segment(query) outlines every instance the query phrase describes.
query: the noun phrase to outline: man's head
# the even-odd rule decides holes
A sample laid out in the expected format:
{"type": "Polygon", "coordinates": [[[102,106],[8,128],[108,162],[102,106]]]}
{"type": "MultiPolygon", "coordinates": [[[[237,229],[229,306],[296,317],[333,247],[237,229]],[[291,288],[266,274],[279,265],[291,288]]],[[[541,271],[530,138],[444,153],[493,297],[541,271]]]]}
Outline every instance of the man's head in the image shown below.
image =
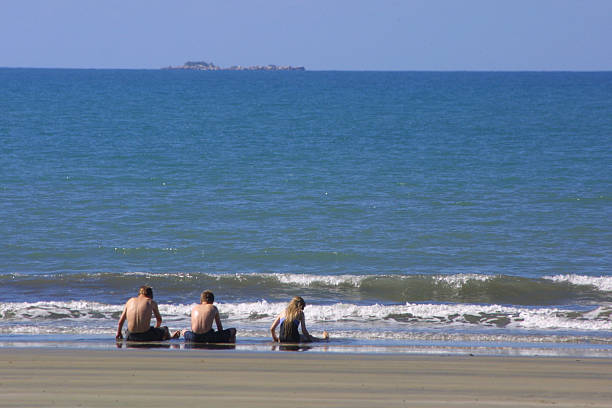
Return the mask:
{"type": "Polygon", "coordinates": [[[207,303],[212,304],[214,301],[214,296],[213,292],[209,290],[206,290],[201,293],[201,298],[200,296],[201,303],[207,303]]]}
{"type": "Polygon", "coordinates": [[[151,287],[149,286],[143,285],[145,286],[141,286],[139,290],[139,295],[144,295],[144,296],[152,299],[153,297],[153,291],[151,287]]]}

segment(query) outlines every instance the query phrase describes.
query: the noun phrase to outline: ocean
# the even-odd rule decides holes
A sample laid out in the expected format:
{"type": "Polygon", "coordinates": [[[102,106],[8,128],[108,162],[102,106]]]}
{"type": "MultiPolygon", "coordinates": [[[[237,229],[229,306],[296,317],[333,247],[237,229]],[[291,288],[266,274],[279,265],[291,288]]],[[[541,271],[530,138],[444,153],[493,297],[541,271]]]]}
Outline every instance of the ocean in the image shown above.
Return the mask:
{"type": "MultiPolygon", "coordinates": [[[[310,333],[330,332],[331,342],[314,344],[310,351],[335,352],[459,353],[612,357],[612,72],[215,72],[142,70],[0,69],[0,347],[116,347],[114,336],[123,305],[144,283],[152,286],[165,323],[171,330],[189,327],[189,311],[203,289],[212,289],[225,326],[238,328],[237,350],[271,351],[269,326],[291,298],[300,294],[306,301],[306,321],[310,333]]],[[[167,347],[185,348],[183,340],[172,340],[167,347]]]]}

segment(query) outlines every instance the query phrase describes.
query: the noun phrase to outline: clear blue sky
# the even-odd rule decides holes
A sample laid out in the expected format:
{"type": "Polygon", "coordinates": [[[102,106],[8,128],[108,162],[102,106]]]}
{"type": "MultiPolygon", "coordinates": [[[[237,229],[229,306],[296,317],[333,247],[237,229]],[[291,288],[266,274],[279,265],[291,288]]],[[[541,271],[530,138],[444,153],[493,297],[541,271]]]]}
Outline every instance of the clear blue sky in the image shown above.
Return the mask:
{"type": "Polygon", "coordinates": [[[222,66],[266,64],[303,66],[312,70],[612,70],[612,0],[368,0],[188,0],[6,0],[0,8],[0,67],[142,68],[158,68],[169,65],[179,65],[188,60],[205,60],[222,66]]]}

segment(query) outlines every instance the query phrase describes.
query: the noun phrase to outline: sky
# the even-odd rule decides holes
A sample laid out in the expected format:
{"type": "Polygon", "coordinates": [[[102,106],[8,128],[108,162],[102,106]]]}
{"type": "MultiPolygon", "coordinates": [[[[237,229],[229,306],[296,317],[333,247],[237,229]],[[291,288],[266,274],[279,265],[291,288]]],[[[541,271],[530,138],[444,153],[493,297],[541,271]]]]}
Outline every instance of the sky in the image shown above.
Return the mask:
{"type": "Polygon", "coordinates": [[[268,64],[302,66],[309,70],[389,70],[400,71],[423,70],[612,70],[612,0],[303,0],[18,0],[0,0],[0,67],[155,69],[192,60],[212,62],[219,66],[268,64]]]}

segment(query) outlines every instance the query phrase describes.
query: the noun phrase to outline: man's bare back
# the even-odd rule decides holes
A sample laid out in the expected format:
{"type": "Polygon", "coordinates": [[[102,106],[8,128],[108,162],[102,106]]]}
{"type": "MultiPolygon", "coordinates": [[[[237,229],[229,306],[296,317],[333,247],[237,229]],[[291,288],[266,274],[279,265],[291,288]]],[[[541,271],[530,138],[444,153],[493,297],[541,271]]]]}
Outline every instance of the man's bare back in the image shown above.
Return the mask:
{"type": "Polygon", "coordinates": [[[118,340],[123,339],[122,329],[126,319],[128,322],[128,340],[141,341],[166,340],[170,338],[178,338],[180,334],[179,330],[171,336],[167,327],[161,327],[162,319],[157,303],[153,299],[153,292],[151,287],[147,286],[142,286],[139,290],[138,296],[130,298],[126,303],[119,320],[116,336],[118,340]],[[155,327],[150,327],[151,319],[154,314],[156,321],[155,327]]]}
{"type": "MultiPolygon", "coordinates": [[[[128,300],[125,307],[128,324],[128,331],[132,333],[142,333],[148,331],[150,327],[151,319],[155,309],[157,309],[157,304],[151,299],[144,296],[137,297],[134,297],[128,300]]],[[[159,315],[159,311],[155,314],[159,315]]],[[[159,327],[159,323],[158,325],[155,327],[159,327]]]]}
{"type": "Polygon", "coordinates": [[[223,330],[218,313],[218,309],[213,304],[199,304],[194,306],[191,313],[191,329],[194,333],[199,334],[206,333],[212,329],[212,323],[216,320],[218,330],[223,330]]]}
{"type": "Polygon", "coordinates": [[[236,329],[232,328],[224,330],[221,321],[217,307],[213,305],[214,299],[214,294],[209,290],[205,290],[200,297],[200,304],[193,306],[191,313],[191,330],[185,330],[181,332],[187,343],[195,342],[196,343],[235,343],[236,335],[236,329]],[[217,327],[217,331],[212,330],[213,320],[217,327]]]}

